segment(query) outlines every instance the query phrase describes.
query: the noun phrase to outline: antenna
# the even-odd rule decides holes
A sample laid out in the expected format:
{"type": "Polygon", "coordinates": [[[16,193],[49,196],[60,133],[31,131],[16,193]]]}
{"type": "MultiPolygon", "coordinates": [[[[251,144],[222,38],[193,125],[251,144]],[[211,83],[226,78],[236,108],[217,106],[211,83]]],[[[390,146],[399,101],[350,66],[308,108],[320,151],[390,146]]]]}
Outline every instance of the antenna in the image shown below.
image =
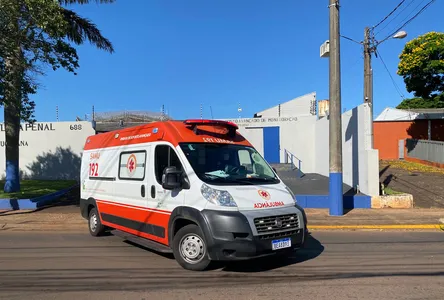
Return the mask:
{"type": "Polygon", "coordinates": [[[213,114],[212,107],[210,106],[211,119],[214,119],[213,114]]]}
{"type": "Polygon", "coordinates": [[[240,120],[241,116],[242,109],[239,102],[238,107],[239,118],[240,120]]]}
{"type": "Polygon", "coordinates": [[[164,119],[165,113],[165,109],[164,105],[162,105],[161,110],[161,121],[165,120],[164,119]]]}
{"type": "Polygon", "coordinates": [[[204,105],[200,104],[200,118],[203,119],[203,106],[204,105]]]}
{"type": "Polygon", "coordinates": [[[58,106],[56,106],[56,121],[58,122],[59,121],[59,117],[58,106]]]}

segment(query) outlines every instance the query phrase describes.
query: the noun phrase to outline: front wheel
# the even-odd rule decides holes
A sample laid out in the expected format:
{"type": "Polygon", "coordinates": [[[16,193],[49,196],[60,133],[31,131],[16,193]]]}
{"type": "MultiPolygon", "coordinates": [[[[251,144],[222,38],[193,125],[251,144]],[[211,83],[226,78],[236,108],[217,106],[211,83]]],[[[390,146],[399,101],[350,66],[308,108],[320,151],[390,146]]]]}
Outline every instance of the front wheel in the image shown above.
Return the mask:
{"type": "Polygon", "coordinates": [[[185,269],[195,271],[203,271],[210,265],[211,261],[209,258],[207,251],[207,247],[202,230],[197,226],[197,225],[191,224],[180,229],[176,234],[173,239],[173,250],[174,256],[177,262],[185,269]]]}

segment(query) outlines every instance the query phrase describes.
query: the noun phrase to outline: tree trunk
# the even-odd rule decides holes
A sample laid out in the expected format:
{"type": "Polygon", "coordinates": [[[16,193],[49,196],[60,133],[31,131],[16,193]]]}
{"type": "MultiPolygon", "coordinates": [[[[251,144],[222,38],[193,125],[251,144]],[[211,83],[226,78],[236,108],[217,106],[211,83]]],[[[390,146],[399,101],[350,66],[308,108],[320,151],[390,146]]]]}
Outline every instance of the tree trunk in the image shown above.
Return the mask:
{"type": "Polygon", "coordinates": [[[4,114],[5,136],[6,179],[4,187],[4,192],[9,193],[20,191],[20,179],[19,156],[20,123],[21,119],[21,106],[22,94],[21,90],[24,73],[23,60],[24,59],[22,50],[20,44],[17,42],[15,49],[10,57],[6,58],[5,63],[6,75],[4,79],[4,114]]]}
{"type": "Polygon", "coordinates": [[[5,72],[3,80],[4,96],[4,110],[5,144],[6,172],[6,179],[4,187],[4,192],[8,193],[20,191],[19,147],[21,112],[22,90],[22,85],[25,73],[25,60],[24,53],[21,46],[20,17],[20,9],[23,3],[21,1],[14,1],[9,5],[13,5],[12,12],[12,20],[11,27],[13,35],[7,41],[10,45],[5,58],[5,72]]]}
{"type": "Polygon", "coordinates": [[[20,179],[19,156],[20,120],[20,112],[16,103],[9,102],[4,105],[5,138],[6,145],[5,146],[6,170],[6,179],[4,187],[4,192],[9,193],[16,192],[20,191],[20,179]]]}

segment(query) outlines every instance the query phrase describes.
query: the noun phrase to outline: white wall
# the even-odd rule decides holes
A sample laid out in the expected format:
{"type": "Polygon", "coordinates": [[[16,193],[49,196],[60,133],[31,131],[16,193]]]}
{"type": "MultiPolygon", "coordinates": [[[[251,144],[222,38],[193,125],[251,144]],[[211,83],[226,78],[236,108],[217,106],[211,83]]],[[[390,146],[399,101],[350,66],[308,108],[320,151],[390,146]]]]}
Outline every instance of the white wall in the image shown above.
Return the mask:
{"type": "MultiPolygon", "coordinates": [[[[263,118],[272,117],[276,117],[280,116],[281,117],[308,116],[315,115],[311,113],[312,109],[312,106],[316,100],[316,93],[314,92],[293,99],[284,103],[280,103],[280,115],[279,112],[279,104],[273,107],[262,111],[257,113],[257,115],[263,118]]],[[[315,111],[312,112],[315,113],[315,111]]]]}
{"type": "MultiPolygon", "coordinates": [[[[360,191],[368,195],[374,196],[379,195],[379,164],[378,151],[371,148],[371,134],[370,130],[371,122],[371,112],[368,104],[363,104],[342,114],[342,133],[343,143],[342,147],[343,161],[343,182],[353,187],[359,187],[360,191]]],[[[316,155],[315,172],[327,176],[329,175],[329,119],[323,118],[316,122],[316,155]]]]}
{"type": "MultiPolygon", "coordinates": [[[[78,179],[80,168],[80,159],[87,136],[95,134],[90,122],[43,122],[45,123],[22,124],[20,134],[20,148],[19,165],[22,175],[27,178],[34,179],[78,179]]],[[[4,179],[5,173],[5,128],[3,123],[0,123],[0,177],[4,179]]]]}
{"type": "MultiPolygon", "coordinates": [[[[238,119],[226,120],[236,123],[239,127],[239,132],[252,143],[261,155],[264,155],[263,148],[264,144],[263,137],[263,127],[280,126],[280,161],[285,163],[285,149],[297,157],[301,162],[301,168],[303,172],[310,173],[315,171],[314,166],[315,156],[315,132],[316,116],[304,116],[302,117],[281,117],[238,119]]],[[[298,165],[297,159],[293,162],[298,165]]]]}
{"type": "Polygon", "coordinates": [[[263,156],[264,154],[263,132],[263,128],[256,128],[240,127],[239,132],[248,140],[252,143],[254,143],[254,146],[259,153],[263,156]]]}
{"type": "MultiPolygon", "coordinates": [[[[239,126],[239,130],[258,150],[263,156],[263,127],[272,126],[280,126],[281,163],[285,162],[284,149],[289,151],[302,161],[301,170],[305,173],[317,173],[327,176],[329,175],[329,120],[325,117],[318,120],[316,116],[279,117],[272,116],[265,118],[237,119],[227,120],[235,123],[239,126]]],[[[358,187],[362,193],[373,196],[379,195],[379,165],[378,150],[371,150],[371,118],[371,113],[367,104],[363,104],[351,110],[346,112],[342,116],[343,156],[343,182],[353,187],[358,187]]]]}

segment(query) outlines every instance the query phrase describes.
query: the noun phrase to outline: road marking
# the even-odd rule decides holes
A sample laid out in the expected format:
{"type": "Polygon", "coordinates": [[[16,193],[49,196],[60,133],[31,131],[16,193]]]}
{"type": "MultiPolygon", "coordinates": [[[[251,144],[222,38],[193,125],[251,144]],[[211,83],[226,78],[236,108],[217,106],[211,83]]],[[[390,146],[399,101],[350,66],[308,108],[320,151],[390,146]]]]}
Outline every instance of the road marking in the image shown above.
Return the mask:
{"type": "Polygon", "coordinates": [[[308,229],[319,230],[332,230],[337,229],[335,230],[346,229],[433,229],[444,230],[444,224],[403,224],[405,225],[399,224],[395,224],[397,225],[391,224],[393,225],[311,225],[313,226],[308,225],[308,229]]]}

